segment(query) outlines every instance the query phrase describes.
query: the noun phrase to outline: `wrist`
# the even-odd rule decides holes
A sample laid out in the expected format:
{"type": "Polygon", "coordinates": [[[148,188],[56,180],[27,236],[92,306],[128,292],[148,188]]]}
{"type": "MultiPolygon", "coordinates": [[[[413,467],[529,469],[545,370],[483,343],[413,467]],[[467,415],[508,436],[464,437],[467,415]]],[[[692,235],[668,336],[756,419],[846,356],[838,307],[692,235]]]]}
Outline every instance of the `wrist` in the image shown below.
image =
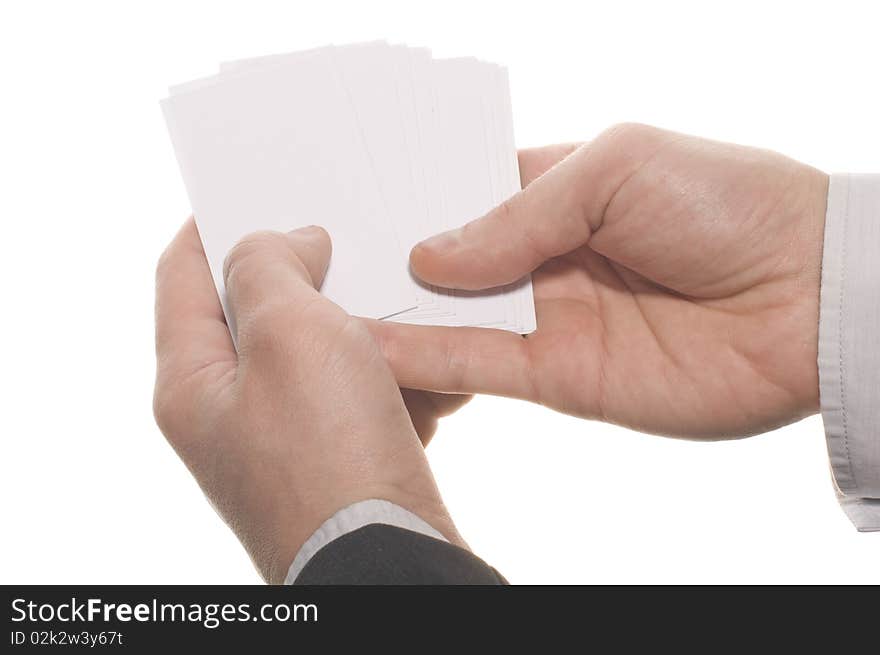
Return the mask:
{"type": "Polygon", "coordinates": [[[801,222],[798,231],[798,235],[801,264],[795,282],[799,299],[800,330],[798,358],[799,362],[792,372],[796,379],[799,406],[804,416],[816,414],[820,410],[818,360],[820,305],[823,249],[829,179],[828,175],[816,169],[808,168],[801,222]]]}

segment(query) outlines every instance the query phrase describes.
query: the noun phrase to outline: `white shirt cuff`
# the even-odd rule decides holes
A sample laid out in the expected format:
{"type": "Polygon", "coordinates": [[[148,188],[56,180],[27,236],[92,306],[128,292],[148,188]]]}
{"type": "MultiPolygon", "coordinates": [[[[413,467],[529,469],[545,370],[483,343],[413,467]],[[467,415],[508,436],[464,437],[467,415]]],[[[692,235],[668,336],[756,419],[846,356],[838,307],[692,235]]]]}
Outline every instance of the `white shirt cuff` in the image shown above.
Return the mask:
{"type": "Polygon", "coordinates": [[[830,178],[823,251],[818,358],[821,406],[832,473],[842,508],[860,531],[880,531],[880,175],[835,175],[830,178]]]}
{"type": "Polygon", "coordinates": [[[385,524],[420,533],[444,541],[448,541],[443,535],[423,520],[411,512],[389,501],[377,499],[371,499],[358,502],[341,509],[321,525],[301,547],[289,568],[284,584],[291,585],[306,565],[317,552],[337,538],[366,526],[374,524],[385,524]]]}

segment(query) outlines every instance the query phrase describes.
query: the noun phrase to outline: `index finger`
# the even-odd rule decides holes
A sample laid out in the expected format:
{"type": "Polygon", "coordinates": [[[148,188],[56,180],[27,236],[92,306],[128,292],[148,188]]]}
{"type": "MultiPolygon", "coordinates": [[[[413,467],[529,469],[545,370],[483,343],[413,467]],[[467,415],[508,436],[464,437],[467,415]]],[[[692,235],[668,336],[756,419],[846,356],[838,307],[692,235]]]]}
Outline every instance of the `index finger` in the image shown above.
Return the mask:
{"type": "Polygon", "coordinates": [[[166,385],[189,378],[195,373],[216,362],[237,363],[236,355],[201,242],[193,219],[190,216],[161,257],[156,273],[156,300],[155,304],[156,330],[157,384],[166,385]]]}
{"type": "Polygon", "coordinates": [[[470,327],[444,327],[408,325],[400,323],[364,319],[379,344],[401,387],[448,393],[483,393],[532,400],[536,397],[526,341],[519,335],[504,330],[470,327]]]}

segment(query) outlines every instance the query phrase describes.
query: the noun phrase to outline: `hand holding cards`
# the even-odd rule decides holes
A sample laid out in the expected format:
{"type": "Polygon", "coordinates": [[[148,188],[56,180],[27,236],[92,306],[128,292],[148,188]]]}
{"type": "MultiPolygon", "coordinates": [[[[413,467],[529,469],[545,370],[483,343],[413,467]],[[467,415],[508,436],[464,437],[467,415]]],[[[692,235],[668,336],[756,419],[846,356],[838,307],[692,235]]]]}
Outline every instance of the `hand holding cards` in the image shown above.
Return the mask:
{"type": "Polygon", "coordinates": [[[258,230],[287,231],[310,224],[322,225],[332,237],[333,255],[321,292],[351,314],[414,324],[493,327],[527,334],[536,328],[530,279],[486,292],[459,292],[427,286],[409,273],[408,253],[418,241],[476,218],[517,192],[520,187],[507,74],[503,67],[469,58],[432,59],[429,51],[376,42],[263,57],[222,64],[218,75],[174,87],[162,106],[218,293],[226,311],[222,266],[227,252],[241,237],[258,230]]]}

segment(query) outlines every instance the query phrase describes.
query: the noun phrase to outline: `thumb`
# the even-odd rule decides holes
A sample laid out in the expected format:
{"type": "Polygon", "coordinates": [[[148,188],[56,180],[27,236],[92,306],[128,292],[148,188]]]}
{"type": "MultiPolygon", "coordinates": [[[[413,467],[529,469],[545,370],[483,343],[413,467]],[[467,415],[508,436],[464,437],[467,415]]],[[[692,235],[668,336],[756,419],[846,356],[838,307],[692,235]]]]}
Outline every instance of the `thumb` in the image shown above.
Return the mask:
{"type": "Polygon", "coordinates": [[[529,273],[550,258],[564,254],[586,243],[601,224],[605,210],[622,184],[674,134],[638,124],[624,124],[609,129],[590,143],[581,146],[518,193],[485,215],[457,229],[437,235],[416,245],[412,251],[410,261],[413,272],[426,282],[439,286],[468,290],[479,290],[511,283],[529,273]]]}
{"type": "Polygon", "coordinates": [[[308,274],[308,282],[316,289],[320,289],[330,261],[332,246],[329,235],[324,228],[314,225],[295,230],[287,233],[286,238],[288,245],[308,274]]]}
{"type": "Polygon", "coordinates": [[[321,285],[330,259],[331,247],[329,236],[322,228],[312,226],[285,234],[274,232],[259,232],[245,237],[230,250],[225,261],[224,274],[227,296],[234,323],[240,327],[243,323],[240,319],[281,303],[291,307],[303,304],[316,295],[315,289],[321,285]]]}

